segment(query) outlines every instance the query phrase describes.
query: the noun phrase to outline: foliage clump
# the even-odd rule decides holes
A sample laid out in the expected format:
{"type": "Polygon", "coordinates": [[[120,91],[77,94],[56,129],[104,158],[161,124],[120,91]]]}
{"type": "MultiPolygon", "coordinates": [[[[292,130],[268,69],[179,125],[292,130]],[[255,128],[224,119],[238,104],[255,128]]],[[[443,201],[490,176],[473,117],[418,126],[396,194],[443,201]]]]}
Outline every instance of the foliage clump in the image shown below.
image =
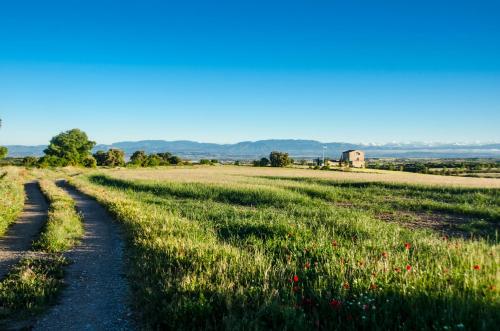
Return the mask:
{"type": "Polygon", "coordinates": [[[40,165],[45,166],[81,166],[86,158],[90,155],[92,149],[96,143],[89,140],[87,134],[79,129],[73,129],[61,133],[51,139],[48,147],[44,150],[45,156],[40,159],[40,165]]]}
{"type": "Polygon", "coordinates": [[[8,150],[7,147],[1,146],[0,147],[0,159],[1,159],[5,158],[8,154],[8,150]]]}
{"type": "Polygon", "coordinates": [[[270,160],[271,167],[285,167],[291,163],[291,161],[288,153],[274,151],[270,153],[269,161],[270,160]]]}
{"type": "Polygon", "coordinates": [[[104,166],[110,167],[125,166],[125,154],[122,150],[118,149],[110,149],[106,152],[101,150],[96,152],[93,156],[96,161],[96,166],[104,166]]]}
{"type": "Polygon", "coordinates": [[[132,166],[143,167],[151,167],[169,165],[177,165],[183,162],[179,157],[172,154],[168,152],[148,154],[143,150],[139,150],[134,152],[131,157],[128,165],[132,166]]]}

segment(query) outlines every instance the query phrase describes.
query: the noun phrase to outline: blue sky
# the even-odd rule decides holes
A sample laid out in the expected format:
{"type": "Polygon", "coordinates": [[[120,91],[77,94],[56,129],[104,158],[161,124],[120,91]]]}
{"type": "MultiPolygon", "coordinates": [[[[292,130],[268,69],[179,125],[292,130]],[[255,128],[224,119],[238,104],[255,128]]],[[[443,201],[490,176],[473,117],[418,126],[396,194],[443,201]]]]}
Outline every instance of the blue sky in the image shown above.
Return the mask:
{"type": "Polygon", "coordinates": [[[410,141],[440,141],[445,142],[500,141],[500,1],[362,1],[358,0],[250,1],[76,1],[0,1],[0,116],[4,121],[0,134],[0,144],[45,144],[55,133],[75,127],[85,130],[91,138],[101,143],[140,139],[192,140],[223,143],[271,138],[301,138],[327,141],[370,142],[410,141]]]}

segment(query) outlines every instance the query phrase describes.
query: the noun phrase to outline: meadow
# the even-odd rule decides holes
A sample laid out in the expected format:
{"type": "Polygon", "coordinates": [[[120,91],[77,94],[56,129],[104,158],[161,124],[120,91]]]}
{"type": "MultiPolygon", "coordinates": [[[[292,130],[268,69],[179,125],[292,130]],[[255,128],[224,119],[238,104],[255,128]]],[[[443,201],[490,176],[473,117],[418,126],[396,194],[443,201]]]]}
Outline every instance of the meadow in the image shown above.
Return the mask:
{"type": "Polygon", "coordinates": [[[446,177],[381,171],[344,173],[323,171],[220,166],[146,169],[102,169],[94,171],[67,170],[71,184],[106,206],[113,216],[122,223],[126,233],[127,273],[132,293],[132,304],[140,322],[147,329],[286,329],[293,330],[316,329],[471,329],[486,330],[494,328],[500,321],[498,235],[500,216],[500,184],[494,179],[446,177]]]}

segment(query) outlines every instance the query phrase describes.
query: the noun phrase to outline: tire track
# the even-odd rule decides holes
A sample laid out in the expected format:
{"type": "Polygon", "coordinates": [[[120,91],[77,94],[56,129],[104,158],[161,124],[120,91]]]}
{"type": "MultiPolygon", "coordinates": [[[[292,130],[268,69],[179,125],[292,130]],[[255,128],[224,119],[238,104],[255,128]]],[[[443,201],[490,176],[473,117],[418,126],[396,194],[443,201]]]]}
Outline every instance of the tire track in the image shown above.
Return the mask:
{"type": "Polygon", "coordinates": [[[25,183],[24,187],[26,196],[24,208],[20,218],[10,225],[5,235],[0,238],[0,279],[4,278],[12,267],[31,249],[33,241],[37,238],[41,230],[47,219],[48,209],[48,204],[39,187],[36,181],[25,183]]]}
{"type": "Polygon", "coordinates": [[[128,289],[123,270],[124,266],[123,241],[119,225],[112,218],[103,207],[94,200],[62,182],[57,183],[66,190],[75,201],[78,209],[83,214],[85,234],[80,243],[66,255],[72,263],[66,270],[65,280],[67,287],[63,291],[58,304],[50,309],[34,326],[34,330],[129,330],[133,329],[132,323],[127,305],[128,289]]]}

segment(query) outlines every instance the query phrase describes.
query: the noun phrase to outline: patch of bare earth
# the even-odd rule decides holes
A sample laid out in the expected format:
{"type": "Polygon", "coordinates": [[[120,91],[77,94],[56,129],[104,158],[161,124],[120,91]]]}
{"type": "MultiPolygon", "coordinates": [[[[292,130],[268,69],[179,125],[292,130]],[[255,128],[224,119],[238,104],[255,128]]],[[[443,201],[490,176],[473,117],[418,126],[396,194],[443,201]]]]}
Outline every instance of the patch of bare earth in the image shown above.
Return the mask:
{"type": "MultiPolygon", "coordinates": [[[[378,219],[389,222],[397,222],[398,224],[411,229],[429,229],[437,232],[447,237],[455,237],[469,239],[472,237],[471,233],[460,228],[471,224],[475,219],[469,216],[443,213],[435,213],[398,211],[396,212],[392,212],[380,213],[376,215],[378,219]]],[[[475,235],[486,235],[486,233],[479,232],[475,235]]]]}

